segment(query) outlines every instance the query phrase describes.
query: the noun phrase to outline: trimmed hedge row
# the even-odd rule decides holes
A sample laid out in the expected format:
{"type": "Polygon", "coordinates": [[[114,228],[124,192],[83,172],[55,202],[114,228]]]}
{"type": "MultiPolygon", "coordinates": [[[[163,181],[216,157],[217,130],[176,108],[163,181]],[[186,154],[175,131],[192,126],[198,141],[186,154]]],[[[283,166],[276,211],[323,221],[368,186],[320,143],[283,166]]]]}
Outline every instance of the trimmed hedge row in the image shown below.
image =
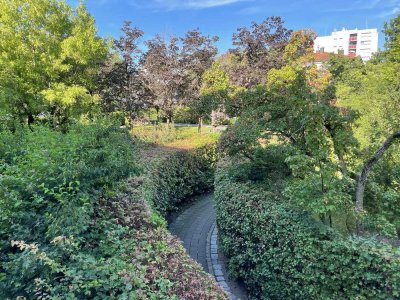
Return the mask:
{"type": "Polygon", "coordinates": [[[272,193],[251,183],[238,183],[229,177],[229,164],[220,165],[217,171],[215,185],[217,220],[223,248],[229,260],[229,266],[233,276],[242,278],[254,297],[261,299],[400,299],[400,255],[395,253],[392,247],[370,240],[359,238],[344,239],[331,229],[315,221],[309,214],[291,207],[287,203],[275,201],[272,193]]]}
{"type": "Polygon", "coordinates": [[[198,149],[194,151],[180,151],[169,153],[168,155],[158,158],[150,167],[150,174],[149,179],[146,183],[146,198],[157,210],[160,214],[164,215],[168,212],[175,209],[179,203],[188,197],[206,192],[212,189],[214,180],[214,165],[216,158],[216,150],[214,145],[210,145],[198,149]]]}

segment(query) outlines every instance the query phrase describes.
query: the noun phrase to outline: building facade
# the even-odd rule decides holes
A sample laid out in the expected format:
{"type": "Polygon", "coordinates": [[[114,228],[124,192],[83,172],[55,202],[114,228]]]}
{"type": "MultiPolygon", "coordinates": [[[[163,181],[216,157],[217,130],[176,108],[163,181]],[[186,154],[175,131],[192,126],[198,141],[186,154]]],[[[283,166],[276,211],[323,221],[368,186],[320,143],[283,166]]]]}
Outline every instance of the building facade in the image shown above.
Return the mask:
{"type": "Polygon", "coordinates": [[[348,30],[343,28],[341,31],[335,31],[329,36],[325,36],[317,37],[314,43],[314,51],[317,53],[329,53],[340,54],[348,56],[360,56],[364,62],[371,59],[372,55],[378,51],[378,29],[348,30]]]}

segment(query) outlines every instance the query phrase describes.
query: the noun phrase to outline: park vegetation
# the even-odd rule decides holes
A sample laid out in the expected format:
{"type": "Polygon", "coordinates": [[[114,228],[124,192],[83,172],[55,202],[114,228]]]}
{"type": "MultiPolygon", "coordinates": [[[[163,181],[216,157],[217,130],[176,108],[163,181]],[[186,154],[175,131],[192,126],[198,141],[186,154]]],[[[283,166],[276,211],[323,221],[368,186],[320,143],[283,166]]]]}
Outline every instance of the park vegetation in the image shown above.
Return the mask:
{"type": "Polygon", "coordinates": [[[165,216],[192,195],[216,189],[217,220],[223,249],[227,257],[231,275],[243,279],[253,297],[264,299],[396,299],[400,297],[400,64],[400,15],[385,25],[386,48],[365,64],[361,59],[334,55],[320,68],[315,64],[313,52],[315,33],[307,29],[291,31],[280,17],[269,17],[248,27],[239,28],[232,38],[233,49],[220,54],[216,45],[219,37],[204,35],[196,28],[181,36],[155,36],[143,42],[144,32],[128,21],[123,23],[120,38],[100,38],[95,22],[82,1],[75,9],[62,0],[0,0],[0,299],[226,299],[226,294],[187,255],[178,241],[167,231],[165,216]],[[197,124],[199,127],[174,127],[175,122],[197,124]],[[221,138],[215,127],[222,124],[228,125],[221,138]]]}
{"type": "MultiPolygon", "coordinates": [[[[400,129],[399,59],[398,52],[400,48],[399,21],[399,16],[385,26],[386,48],[366,64],[359,58],[332,55],[330,60],[320,69],[313,62],[312,49],[314,34],[306,30],[295,31],[286,40],[280,63],[266,70],[264,81],[242,92],[232,103],[237,120],[220,139],[220,148],[225,157],[220,161],[215,182],[218,225],[223,247],[228,257],[232,275],[243,279],[254,297],[262,299],[397,299],[400,294],[400,258],[399,245],[400,232],[398,207],[400,203],[399,143],[400,129]]],[[[272,56],[276,55],[271,46],[272,56]]]]}

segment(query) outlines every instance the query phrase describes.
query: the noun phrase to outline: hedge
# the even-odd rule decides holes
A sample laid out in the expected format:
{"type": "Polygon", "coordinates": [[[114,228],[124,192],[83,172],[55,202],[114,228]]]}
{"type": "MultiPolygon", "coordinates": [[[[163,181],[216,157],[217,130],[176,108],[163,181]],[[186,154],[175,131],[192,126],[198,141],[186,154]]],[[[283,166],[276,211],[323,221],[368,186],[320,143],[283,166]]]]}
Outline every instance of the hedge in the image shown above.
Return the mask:
{"type": "Polygon", "coordinates": [[[400,299],[400,256],[392,247],[370,239],[358,238],[344,238],[333,230],[318,222],[307,213],[290,206],[287,202],[274,200],[274,195],[266,189],[249,182],[235,182],[229,175],[229,163],[220,164],[217,171],[215,185],[217,220],[223,249],[228,258],[230,270],[233,276],[242,278],[254,297],[261,299],[400,299]]]}
{"type": "Polygon", "coordinates": [[[174,210],[184,200],[193,195],[205,193],[213,188],[214,178],[214,164],[216,160],[216,149],[214,145],[208,145],[193,151],[173,151],[155,160],[149,167],[149,180],[145,183],[146,187],[146,198],[162,215],[166,215],[170,211],[174,210]]]}
{"type": "MultiPolygon", "coordinates": [[[[23,130],[13,133],[0,131],[0,299],[201,299],[226,299],[224,292],[208,274],[188,256],[180,242],[168,232],[165,221],[145,200],[148,191],[145,183],[153,180],[153,174],[159,174],[155,168],[153,173],[146,170],[139,158],[143,145],[131,138],[128,132],[112,125],[103,124],[76,125],[64,134],[39,125],[33,131],[23,130]]],[[[160,192],[163,187],[157,186],[153,189],[160,192]]],[[[168,193],[162,198],[168,202],[168,193]]],[[[185,164],[185,159],[181,158],[180,163],[185,164]]],[[[198,166],[187,162],[193,168],[198,166]]],[[[154,183],[163,182],[154,179],[154,183]]]]}

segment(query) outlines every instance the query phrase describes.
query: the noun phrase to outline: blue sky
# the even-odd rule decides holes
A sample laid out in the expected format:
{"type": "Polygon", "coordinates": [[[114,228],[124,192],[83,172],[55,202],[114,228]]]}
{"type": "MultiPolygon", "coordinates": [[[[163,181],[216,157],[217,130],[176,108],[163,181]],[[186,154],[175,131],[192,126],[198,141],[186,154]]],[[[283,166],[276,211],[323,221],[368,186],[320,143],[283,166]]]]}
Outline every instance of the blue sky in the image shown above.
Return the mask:
{"type": "MultiPolygon", "coordinates": [[[[232,34],[237,28],[250,25],[253,20],[259,22],[269,16],[275,15],[283,17],[288,28],[293,29],[307,28],[312,29],[319,35],[329,34],[332,30],[344,27],[349,29],[371,27],[381,31],[384,23],[400,13],[400,0],[285,0],[85,0],[89,10],[95,17],[99,31],[102,36],[110,35],[116,37],[120,36],[120,28],[124,20],[130,20],[145,32],[145,39],[149,38],[158,33],[165,35],[182,35],[190,29],[199,28],[205,34],[216,35],[220,37],[219,47],[221,52],[230,48],[232,34]]],[[[380,47],[383,48],[384,38],[380,32],[380,47]]],[[[79,0],[67,0],[71,5],[76,5],[79,0]]]]}

